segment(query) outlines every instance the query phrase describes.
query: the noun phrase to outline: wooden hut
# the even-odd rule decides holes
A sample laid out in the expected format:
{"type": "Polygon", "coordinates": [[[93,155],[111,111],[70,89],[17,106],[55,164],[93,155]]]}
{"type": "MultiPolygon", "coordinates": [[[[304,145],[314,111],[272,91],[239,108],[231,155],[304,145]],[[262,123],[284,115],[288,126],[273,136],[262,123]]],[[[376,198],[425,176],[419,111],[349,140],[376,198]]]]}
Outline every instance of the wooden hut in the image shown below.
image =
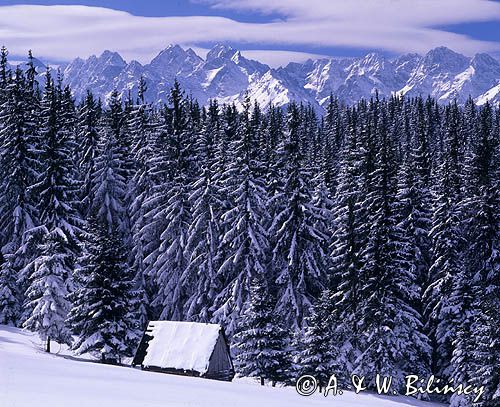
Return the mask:
{"type": "Polygon", "coordinates": [[[143,370],[182,375],[201,377],[218,380],[231,381],[234,376],[234,369],[224,331],[220,325],[189,322],[167,321],[150,321],[147,327],[132,363],[133,367],[140,365],[143,370]]]}

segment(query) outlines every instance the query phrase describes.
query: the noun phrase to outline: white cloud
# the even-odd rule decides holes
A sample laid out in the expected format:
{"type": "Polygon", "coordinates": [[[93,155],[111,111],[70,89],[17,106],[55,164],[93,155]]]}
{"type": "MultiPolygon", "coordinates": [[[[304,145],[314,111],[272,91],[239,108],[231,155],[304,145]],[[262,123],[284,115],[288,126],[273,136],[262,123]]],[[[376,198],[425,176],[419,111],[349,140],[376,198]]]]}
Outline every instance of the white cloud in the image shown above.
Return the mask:
{"type": "Polygon", "coordinates": [[[500,19],[500,6],[496,1],[482,0],[352,0],[346,1],[338,0],[200,0],[194,0],[209,5],[216,9],[231,9],[243,11],[254,11],[266,14],[277,13],[285,17],[300,20],[323,20],[351,22],[364,22],[371,26],[382,25],[424,27],[434,25],[450,24],[471,21],[486,21],[500,19]]]}
{"type": "MultiPolygon", "coordinates": [[[[478,52],[500,52],[500,43],[481,41],[435,28],[439,25],[467,22],[500,20],[500,3],[483,0],[301,0],[198,0],[217,8],[227,8],[271,14],[278,14],[284,18],[266,23],[245,23],[222,17],[210,16],[164,17],[138,17],[126,12],[97,7],[75,6],[46,6],[24,5],[0,7],[0,39],[14,55],[23,55],[29,49],[33,49],[36,55],[55,60],[67,60],[78,56],[85,57],[109,49],[118,51],[127,59],[137,59],[143,62],[148,60],[169,43],[190,44],[213,42],[234,42],[248,44],[245,48],[253,48],[257,44],[273,45],[285,49],[290,46],[309,47],[313,53],[316,47],[353,47],[382,49],[395,52],[425,52],[431,48],[444,45],[469,55],[478,52]]],[[[286,58],[307,58],[308,54],[279,51],[247,51],[246,54],[267,58],[272,65],[281,65],[286,58]]]]}
{"type": "MultiPolygon", "coordinates": [[[[274,68],[285,66],[291,62],[304,62],[310,59],[315,59],[328,58],[328,55],[293,51],[271,50],[260,50],[248,49],[241,52],[244,57],[255,60],[268,65],[274,68]]],[[[190,45],[185,46],[191,48],[201,57],[205,58],[210,49],[197,47],[190,45]]]]}
{"type": "Polygon", "coordinates": [[[246,58],[257,60],[272,67],[286,66],[289,62],[304,62],[309,59],[314,59],[327,58],[328,56],[320,54],[307,53],[301,52],[286,51],[272,50],[246,50],[241,52],[246,58]]]}

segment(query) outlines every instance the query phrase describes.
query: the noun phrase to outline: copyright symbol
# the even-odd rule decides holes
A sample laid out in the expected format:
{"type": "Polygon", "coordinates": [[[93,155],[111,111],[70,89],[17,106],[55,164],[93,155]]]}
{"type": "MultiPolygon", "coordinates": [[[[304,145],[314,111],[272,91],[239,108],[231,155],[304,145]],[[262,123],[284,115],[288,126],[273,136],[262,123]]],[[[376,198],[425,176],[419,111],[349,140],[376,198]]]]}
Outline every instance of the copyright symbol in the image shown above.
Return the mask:
{"type": "Polygon", "coordinates": [[[304,375],[299,378],[296,383],[296,390],[299,395],[304,396],[311,396],[317,390],[318,384],[316,378],[312,376],[308,375],[304,375]]]}

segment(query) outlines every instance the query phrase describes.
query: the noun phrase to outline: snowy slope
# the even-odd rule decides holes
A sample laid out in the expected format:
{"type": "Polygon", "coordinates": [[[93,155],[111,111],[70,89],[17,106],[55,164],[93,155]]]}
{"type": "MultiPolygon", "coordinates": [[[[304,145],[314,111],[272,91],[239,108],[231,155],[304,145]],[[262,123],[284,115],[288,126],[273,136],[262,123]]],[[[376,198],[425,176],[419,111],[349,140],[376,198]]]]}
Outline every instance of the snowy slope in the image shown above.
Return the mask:
{"type": "Polygon", "coordinates": [[[495,86],[486,92],[475,99],[476,104],[479,105],[483,105],[488,102],[493,105],[496,106],[500,106],[500,82],[495,86]]]}
{"type": "Polygon", "coordinates": [[[366,407],[404,407],[409,406],[432,407],[438,405],[401,397],[387,397],[375,396],[367,393],[358,395],[348,392],[340,396],[324,398],[320,393],[306,399],[298,395],[294,389],[263,387],[243,381],[228,383],[196,378],[175,376],[141,371],[133,368],[108,366],[54,354],[48,355],[41,351],[39,340],[33,335],[18,329],[0,326],[0,407],[87,407],[91,406],[148,407],[158,406],[165,407],[286,407],[313,406],[366,407]]]}

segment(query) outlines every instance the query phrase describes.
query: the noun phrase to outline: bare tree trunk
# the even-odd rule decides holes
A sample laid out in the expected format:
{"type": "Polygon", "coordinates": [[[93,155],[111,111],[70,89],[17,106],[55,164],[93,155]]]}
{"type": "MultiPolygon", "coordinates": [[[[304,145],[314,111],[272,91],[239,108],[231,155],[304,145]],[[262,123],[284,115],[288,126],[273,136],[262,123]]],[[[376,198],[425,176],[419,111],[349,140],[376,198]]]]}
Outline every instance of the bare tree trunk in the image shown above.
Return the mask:
{"type": "Polygon", "coordinates": [[[264,377],[260,377],[260,382],[261,386],[264,386],[265,382],[263,381],[265,380],[264,377]]]}
{"type": "Polygon", "coordinates": [[[44,350],[48,353],[50,353],[50,344],[51,346],[50,340],[51,342],[50,335],[47,339],[46,344],[46,350],[44,350]]]}

